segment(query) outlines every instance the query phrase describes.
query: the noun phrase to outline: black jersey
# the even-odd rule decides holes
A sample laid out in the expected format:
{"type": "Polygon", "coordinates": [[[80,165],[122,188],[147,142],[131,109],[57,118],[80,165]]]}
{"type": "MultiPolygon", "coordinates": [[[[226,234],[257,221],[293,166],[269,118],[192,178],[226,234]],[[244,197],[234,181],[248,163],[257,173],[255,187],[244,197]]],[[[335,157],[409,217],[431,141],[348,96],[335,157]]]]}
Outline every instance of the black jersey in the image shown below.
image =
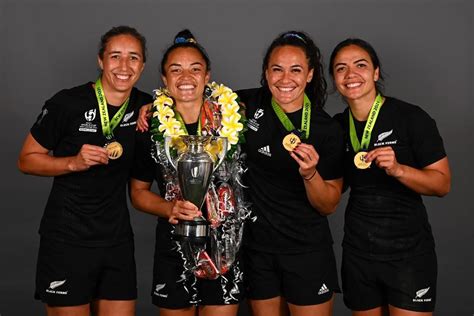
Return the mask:
{"type": "MultiPolygon", "coordinates": [[[[407,187],[378,167],[374,164],[369,168],[364,170],[356,169],[353,160],[355,154],[350,142],[349,129],[348,108],[344,112],[334,116],[342,125],[346,135],[346,147],[344,175],[345,184],[351,187],[349,202],[345,214],[345,232],[343,244],[344,248],[381,260],[406,257],[434,249],[434,243],[426,212],[420,195],[407,187]]],[[[442,139],[439,133],[434,120],[419,107],[387,96],[382,106],[372,132],[368,151],[383,146],[392,146],[398,163],[421,169],[446,157],[442,139]]],[[[360,140],[366,122],[361,122],[354,120],[357,134],[360,140]]]]}
{"type": "MultiPolygon", "coordinates": [[[[40,226],[40,234],[47,238],[84,246],[99,247],[113,245],[133,239],[126,199],[126,187],[134,155],[136,122],[141,105],[152,102],[151,96],[133,88],[127,110],[121,122],[113,131],[115,138],[123,147],[123,155],[118,159],[109,161],[107,165],[93,166],[87,170],[54,177],[53,184],[40,226]]],[[[61,91],[46,102],[38,119],[31,129],[31,134],[40,145],[52,151],[53,156],[58,157],[75,156],[84,144],[103,146],[107,141],[102,131],[98,106],[92,81],[84,85],[61,91]]],[[[120,107],[108,106],[109,117],[113,117],[120,107]]]]}
{"type": "MultiPolygon", "coordinates": [[[[247,108],[248,128],[246,135],[246,143],[244,148],[247,153],[248,170],[245,175],[246,183],[249,187],[247,192],[251,202],[253,214],[257,217],[256,222],[249,222],[245,229],[245,245],[250,248],[262,251],[278,253],[293,253],[317,250],[332,244],[332,239],[327,218],[314,209],[307,198],[303,180],[298,170],[299,166],[284,148],[281,141],[288,133],[276,115],[271,105],[271,95],[268,90],[261,88],[239,91],[238,95],[247,108]]],[[[324,180],[330,180],[342,178],[342,163],[344,147],[342,129],[323,109],[312,104],[309,138],[302,141],[314,146],[320,157],[316,168],[324,180]]],[[[302,110],[287,114],[293,125],[299,127],[301,123],[302,110]]]]}

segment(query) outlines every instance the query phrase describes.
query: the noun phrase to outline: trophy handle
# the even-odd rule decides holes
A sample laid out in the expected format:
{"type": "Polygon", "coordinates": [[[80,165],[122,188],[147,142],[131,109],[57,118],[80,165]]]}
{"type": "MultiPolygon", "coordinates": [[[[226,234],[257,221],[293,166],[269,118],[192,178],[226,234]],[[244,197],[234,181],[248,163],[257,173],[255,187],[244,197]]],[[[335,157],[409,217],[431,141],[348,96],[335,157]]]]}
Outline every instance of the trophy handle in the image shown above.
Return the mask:
{"type": "Polygon", "coordinates": [[[175,170],[177,170],[177,166],[174,163],[170,153],[170,145],[172,138],[171,136],[166,136],[164,142],[164,149],[166,156],[168,159],[168,160],[175,170]]]}
{"type": "Polygon", "coordinates": [[[223,142],[222,147],[222,149],[218,158],[218,160],[214,167],[213,172],[213,173],[217,170],[224,160],[227,153],[228,147],[228,141],[227,137],[217,137],[216,135],[215,139],[217,140],[221,140],[223,142]]]}

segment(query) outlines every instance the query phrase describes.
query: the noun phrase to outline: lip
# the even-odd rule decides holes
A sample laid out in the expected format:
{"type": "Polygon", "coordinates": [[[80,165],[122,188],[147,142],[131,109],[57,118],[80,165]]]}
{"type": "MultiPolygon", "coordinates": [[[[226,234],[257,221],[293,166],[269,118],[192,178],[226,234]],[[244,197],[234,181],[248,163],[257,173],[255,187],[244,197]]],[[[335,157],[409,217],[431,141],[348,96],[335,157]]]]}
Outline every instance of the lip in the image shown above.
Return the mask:
{"type": "Polygon", "coordinates": [[[357,82],[353,82],[345,83],[344,86],[346,89],[355,89],[361,87],[363,84],[363,82],[359,82],[359,81],[357,82]]]}
{"type": "Polygon", "coordinates": [[[133,77],[132,76],[131,74],[114,74],[115,78],[119,79],[117,80],[125,81],[129,80],[133,77]]]}

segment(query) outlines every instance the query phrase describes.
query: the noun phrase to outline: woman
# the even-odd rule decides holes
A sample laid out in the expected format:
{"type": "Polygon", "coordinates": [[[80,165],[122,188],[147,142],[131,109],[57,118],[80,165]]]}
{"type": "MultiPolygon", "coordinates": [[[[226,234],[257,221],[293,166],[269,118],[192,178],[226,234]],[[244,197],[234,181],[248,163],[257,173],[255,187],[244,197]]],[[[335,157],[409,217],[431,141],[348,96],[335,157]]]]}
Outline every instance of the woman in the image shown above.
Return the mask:
{"type": "Polygon", "coordinates": [[[137,159],[131,181],[131,197],[133,205],[138,209],[158,216],[156,239],[152,300],[159,308],[160,315],[195,315],[196,309],[200,315],[236,315],[239,301],[242,297],[242,274],[239,261],[235,253],[239,247],[243,221],[249,214],[243,199],[239,179],[243,171],[239,146],[240,137],[243,127],[239,106],[235,99],[237,95],[223,85],[208,84],[210,76],[210,61],[203,47],[199,45],[187,29],[176,35],[174,42],[166,51],[161,62],[162,79],[166,89],[156,90],[150,131],[156,147],[150,152],[150,135],[144,134],[141,148],[137,150],[137,159]],[[227,137],[229,150],[223,163],[214,176],[215,180],[211,185],[206,198],[205,209],[201,212],[195,204],[182,200],[176,174],[169,162],[163,147],[165,136],[186,135],[211,135],[227,137]],[[191,242],[173,240],[174,224],[184,220],[190,221],[204,215],[211,224],[209,244],[204,248],[191,242]],[[149,190],[154,179],[158,181],[161,196],[149,190]],[[151,158],[152,153],[158,165],[151,158]]]}
{"type": "Polygon", "coordinates": [[[341,195],[343,143],[342,131],[338,125],[323,109],[326,98],[326,82],[324,78],[320,52],[308,35],[302,32],[291,31],[279,35],[268,48],[263,61],[261,88],[239,91],[239,97],[247,107],[248,129],[245,148],[248,164],[247,181],[249,194],[256,220],[246,226],[244,238],[244,251],[248,297],[254,315],[280,315],[280,306],[288,307],[292,315],[332,315],[333,293],[339,291],[336,266],[332,245],[332,238],[326,216],[335,211],[341,195]]]}
{"type": "Polygon", "coordinates": [[[344,300],[355,316],[370,316],[383,315],[388,310],[390,315],[431,315],[435,304],[437,268],[433,237],[421,195],[445,196],[450,190],[450,171],[443,143],[434,121],[421,108],[382,94],[379,82],[382,78],[380,62],[375,51],[370,44],[360,39],[347,39],[336,46],[330,58],[330,73],[337,89],[349,106],[344,112],[335,116],[346,132],[345,182],[351,189],[345,216],[345,228],[342,273],[344,300]]]}
{"type": "Polygon", "coordinates": [[[136,294],[136,279],[133,237],[126,200],[126,186],[133,159],[135,140],[135,124],[140,107],[152,100],[150,96],[134,88],[144,68],[146,59],[146,42],[144,37],[133,28],[126,26],[113,27],[102,36],[98,56],[101,74],[95,83],[91,82],[71,89],[63,90],[48,100],[26,139],[20,154],[18,164],[20,171],[29,174],[55,177],[40,227],[41,242],[38,256],[35,298],[45,302],[48,315],[90,315],[91,310],[97,315],[134,315],[136,294]]]}

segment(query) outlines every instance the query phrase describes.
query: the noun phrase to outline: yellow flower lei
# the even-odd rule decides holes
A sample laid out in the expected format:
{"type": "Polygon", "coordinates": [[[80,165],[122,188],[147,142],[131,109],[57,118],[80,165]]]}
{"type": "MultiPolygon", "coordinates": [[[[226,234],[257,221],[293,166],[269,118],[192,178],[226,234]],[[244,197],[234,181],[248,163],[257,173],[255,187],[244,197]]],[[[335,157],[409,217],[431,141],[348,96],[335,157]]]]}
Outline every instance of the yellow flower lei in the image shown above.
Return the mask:
{"type": "MultiPolygon", "coordinates": [[[[245,117],[240,113],[241,109],[238,102],[238,96],[229,88],[223,85],[213,82],[206,85],[210,92],[206,98],[211,102],[217,103],[221,116],[221,126],[218,128],[216,136],[226,137],[228,140],[228,149],[238,144],[239,140],[243,139],[242,134],[244,130],[245,117]]],[[[177,136],[186,134],[181,123],[176,119],[176,115],[174,109],[174,102],[167,89],[161,88],[154,91],[155,97],[152,108],[152,132],[154,141],[162,141],[165,136],[177,136]]]]}

